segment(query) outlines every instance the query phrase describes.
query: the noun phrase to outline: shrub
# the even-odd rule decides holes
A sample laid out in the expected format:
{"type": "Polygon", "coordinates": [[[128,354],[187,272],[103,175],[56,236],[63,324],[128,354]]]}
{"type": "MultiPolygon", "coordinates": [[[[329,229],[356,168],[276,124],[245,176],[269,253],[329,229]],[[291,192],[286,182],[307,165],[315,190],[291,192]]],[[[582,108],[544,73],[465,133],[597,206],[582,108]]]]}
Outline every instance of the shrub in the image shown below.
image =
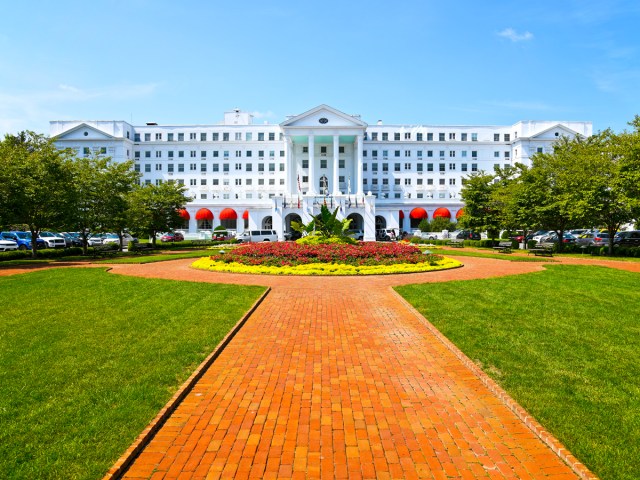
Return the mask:
{"type": "Polygon", "coordinates": [[[527,248],[530,249],[535,248],[538,242],[535,240],[530,240],[528,241],[527,242],[527,248]]]}
{"type": "Polygon", "coordinates": [[[510,239],[512,233],[506,230],[505,231],[504,230],[499,238],[503,240],[510,239]]]}
{"type": "Polygon", "coordinates": [[[349,244],[353,245],[358,243],[358,241],[352,238],[348,237],[328,237],[317,235],[306,235],[295,241],[295,243],[302,245],[344,244],[349,244]]]}

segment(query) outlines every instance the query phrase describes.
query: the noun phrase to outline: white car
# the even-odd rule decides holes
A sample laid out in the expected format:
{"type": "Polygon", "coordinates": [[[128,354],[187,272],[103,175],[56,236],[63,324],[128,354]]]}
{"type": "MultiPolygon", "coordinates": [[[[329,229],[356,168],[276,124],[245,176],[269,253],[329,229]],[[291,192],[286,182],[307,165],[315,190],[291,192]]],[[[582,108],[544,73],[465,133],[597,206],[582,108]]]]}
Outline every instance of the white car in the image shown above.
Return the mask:
{"type": "MultiPolygon", "coordinates": [[[[108,234],[102,239],[102,244],[115,244],[120,245],[120,240],[117,234],[108,234]]],[[[129,234],[125,233],[122,238],[125,245],[128,245],[129,242],[137,242],[137,239],[133,237],[129,234]]]]}
{"type": "Polygon", "coordinates": [[[17,250],[18,246],[17,242],[5,239],[0,237],[0,251],[6,251],[17,250]]]}
{"type": "Polygon", "coordinates": [[[45,241],[47,248],[66,248],[66,240],[62,237],[57,236],[51,232],[44,231],[40,233],[38,237],[45,241]]]}

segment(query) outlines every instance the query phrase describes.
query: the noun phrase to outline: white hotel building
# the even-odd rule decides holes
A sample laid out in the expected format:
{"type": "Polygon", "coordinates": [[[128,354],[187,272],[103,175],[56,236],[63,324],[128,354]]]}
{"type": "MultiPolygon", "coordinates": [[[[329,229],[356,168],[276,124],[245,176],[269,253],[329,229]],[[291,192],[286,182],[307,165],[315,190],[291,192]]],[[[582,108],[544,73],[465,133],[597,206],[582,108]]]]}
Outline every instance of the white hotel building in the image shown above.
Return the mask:
{"type": "Polygon", "coordinates": [[[495,166],[512,165],[516,162],[528,164],[533,153],[551,151],[553,143],[561,136],[592,135],[592,122],[542,121],[522,121],[506,126],[404,125],[367,124],[357,115],[348,115],[324,104],[301,114],[289,117],[280,124],[253,123],[251,114],[237,110],[225,113],[223,122],[209,125],[159,125],[154,123],[136,127],[124,121],[51,121],[50,133],[60,148],[74,148],[80,156],[100,152],[117,161],[133,160],[143,183],[177,182],[185,185],[192,200],[182,213],[185,220],[184,230],[193,237],[207,234],[218,225],[238,230],[275,229],[282,240],[292,220],[308,222],[324,203],[332,210],[339,207],[339,218],[352,218],[351,227],[364,230],[364,240],[375,240],[375,229],[398,228],[409,232],[423,218],[448,217],[455,221],[464,206],[460,197],[463,178],[475,172],[493,172],[495,166]]]}

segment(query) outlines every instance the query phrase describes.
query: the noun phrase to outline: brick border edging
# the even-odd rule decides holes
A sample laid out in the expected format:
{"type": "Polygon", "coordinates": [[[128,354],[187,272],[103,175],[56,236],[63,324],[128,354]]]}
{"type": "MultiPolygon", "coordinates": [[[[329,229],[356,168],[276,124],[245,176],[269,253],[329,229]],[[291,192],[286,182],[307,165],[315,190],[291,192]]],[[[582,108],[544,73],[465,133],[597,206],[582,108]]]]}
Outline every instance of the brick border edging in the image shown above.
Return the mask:
{"type": "Polygon", "coordinates": [[[531,431],[582,479],[587,480],[598,480],[598,477],[576,458],[549,432],[539,423],[502,388],[481,369],[454,344],[447,338],[416,309],[390,286],[391,291],[410,312],[449,350],[493,393],[496,397],[526,425],[531,431]]]}
{"type": "Polygon", "coordinates": [[[106,473],[102,480],[113,480],[121,478],[135,459],[150,442],[166,421],[175,411],[179,405],[225,348],[271,291],[271,287],[267,287],[265,291],[214,349],[179,388],[174,395],[123,454],[106,473]]]}

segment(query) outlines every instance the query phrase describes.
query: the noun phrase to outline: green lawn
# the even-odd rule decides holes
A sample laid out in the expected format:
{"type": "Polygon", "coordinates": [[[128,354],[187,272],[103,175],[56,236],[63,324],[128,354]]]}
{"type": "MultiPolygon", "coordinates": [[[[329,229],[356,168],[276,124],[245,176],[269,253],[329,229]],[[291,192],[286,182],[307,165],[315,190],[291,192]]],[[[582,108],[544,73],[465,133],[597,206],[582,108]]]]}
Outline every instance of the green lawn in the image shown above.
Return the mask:
{"type": "Polygon", "coordinates": [[[71,268],[51,270],[0,278],[0,303],[2,307],[0,332],[0,477],[12,479],[99,479],[165,404],[198,364],[205,358],[262,293],[264,288],[157,280],[111,275],[100,269],[71,268]]]}
{"type": "Polygon", "coordinates": [[[398,291],[430,321],[493,378],[593,471],[603,479],[639,479],[640,472],[640,275],[602,267],[548,265],[546,271],[505,278],[396,287],[398,291]]]}

